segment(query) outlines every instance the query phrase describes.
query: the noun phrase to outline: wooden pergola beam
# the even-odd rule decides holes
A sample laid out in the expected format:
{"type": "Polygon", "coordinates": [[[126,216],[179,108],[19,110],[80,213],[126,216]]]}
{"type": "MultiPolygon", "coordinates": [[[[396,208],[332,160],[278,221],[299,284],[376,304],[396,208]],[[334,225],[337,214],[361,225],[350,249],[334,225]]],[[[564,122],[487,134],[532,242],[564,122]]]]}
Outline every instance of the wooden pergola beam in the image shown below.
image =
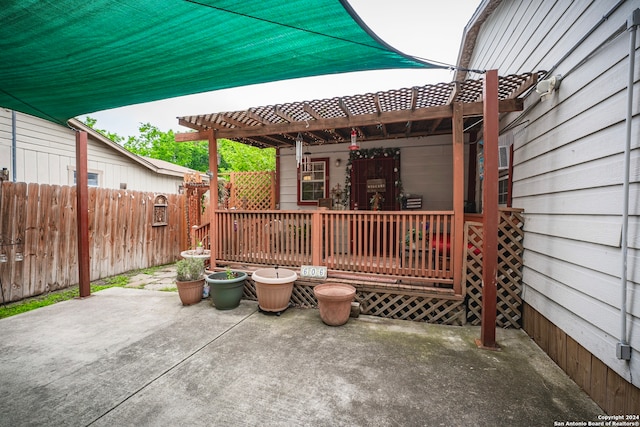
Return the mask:
{"type": "Polygon", "coordinates": [[[274,109],[274,114],[283,119],[289,123],[295,122],[296,120],[295,118],[288,114],[279,106],[275,106],[274,109]]]}
{"type": "Polygon", "coordinates": [[[303,106],[303,110],[315,119],[319,120],[326,119],[318,113],[308,102],[305,102],[303,106]]]}
{"type": "Polygon", "coordinates": [[[306,122],[283,123],[240,129],[221,129],[217,131],[219,138],[228,138],[232,139],[236,137],[270,135],[270,134],[291,133],[310,131],[319,131],[330,129],[349,128],[376,125],[382,123],[393,123],[402,122],[410,120],[427,120],[442,117],[451,117],[451,106],[440,106],[414,110],[416,111],[397,111],[382,113],[379,115],[376,113],[345,117],[317,120],[306,122]]]}
{"type": "MultiPolygon", "coordinates": [[[[445,105],[409,110],[393,111],[327,119],[322,119],[307,121],[298,121],[290,123],[267,124],[242,128],[226,128],[216,129],[217,137],[230,139],[290,133],[318,131],[332,129],[373,126],[383,123],[387,124],[412,121],[446,119],[452,117],[452,105],[445,105]]],[[[499,112],[506,112],[521,111],[523,104],[522,99],[507,99],[499,102],[499,112]]],[[[483,114],[483,103],[468,103],[462,105],[462,113],[463,117],[483,114]]],[[[207,139],[192,133],[176,133],[176,141],[190,141],[207,139]]],[[[252,113],[251,117],[258,121],[264,122],[259,115],[252,113]]],[[[189,123],[190,127],[194,127],[193,123],[189,123]]],[[[180,124],[185,125],[181,120],[180,124]]]]}

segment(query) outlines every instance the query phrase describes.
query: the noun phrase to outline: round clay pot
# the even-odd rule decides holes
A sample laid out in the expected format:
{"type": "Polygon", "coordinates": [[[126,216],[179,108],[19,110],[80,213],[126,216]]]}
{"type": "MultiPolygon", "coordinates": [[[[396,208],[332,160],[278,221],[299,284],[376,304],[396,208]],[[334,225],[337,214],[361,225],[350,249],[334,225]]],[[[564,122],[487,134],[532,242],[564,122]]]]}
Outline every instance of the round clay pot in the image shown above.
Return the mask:
{"type": "Polygon", "coordinates": [[[226,272],[216,272],[205,277],[206,282],[210,285],[210,295],[216,309],[221,310],[229,310],[238,307],[243,294],[244,287],[247,276],[246,272],[234,272],[238,276],[228,280],[226,272]]]}
{"type": "Polygon", "coordinates": [[[280,313],[288,308],[293,288],[294,283],[297,278],[297,273],[291,270],[279,268],[267,268],[257,270],[251,275],[255,283],[258,302],[260,309],[264,311],[280,313]]]}
{"type": "Polygon", "coordinates": [[[202,299],[203,295],[204,282],[204,278],[199,280],[193,281],[187,281],[183,282],[179,281],[176,281],[179,296],[182,304],[186,306],[198,303],[202,299]]]}
{"type": "Polygon", "coordinates": [[[351,303],[355,297],[356,289],[351,285],[336,283],[325,283],[314,287],[314,293],[317,299],[321,318],[324,323],[331,326],[339,326],[345,324],[349,319],[351,308],[351,303]]]}

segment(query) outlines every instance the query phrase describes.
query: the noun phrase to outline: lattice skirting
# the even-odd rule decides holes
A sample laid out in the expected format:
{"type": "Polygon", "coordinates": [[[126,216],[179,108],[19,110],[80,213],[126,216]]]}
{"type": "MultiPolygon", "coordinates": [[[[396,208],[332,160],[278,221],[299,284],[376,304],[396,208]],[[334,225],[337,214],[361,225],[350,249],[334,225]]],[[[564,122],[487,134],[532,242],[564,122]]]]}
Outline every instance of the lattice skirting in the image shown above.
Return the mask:
{"type": "MultiPolygon", "coordinates": [[[[380,317],[405,320],[422,321],[433,323],[452,325],[461,325],[465,323],[466,315],[466,307],[463,300],[446,298],[446,296],[436,297],[429,295],[419,295],[414,292],[410,295],[400,293],[396,291],[392,292],[369,288],[365,285],[357,286],[356,300],[360,303],[361,313],[380,317]]],[[[313,291],[314,284],[295,282],[290,302],[293,306],[307,308],[314,308],[318,306],[313,291]]],[[[247,280],[245,285],[243,299],[257,300],[255,285],[252,280],[247,280]]]]}
{"type": "MultiPolygon", "coordinates": [[[[522,316],[521,284],[522,278],[523,227],[524,219],[520,210],[506,210],[500,212],[500,217],[498,241],[498,258],[497,305],[496,322],[499,327],[520,327],[522,316]]],[[[467,251],[466,265],[466,276],[467,322],[473,325],[481,325],[482,293],[482,254],[476,254],[471,251],[467,251]]],[[[468,222],[465,225],[465,234],[467,241],[472,243],[476,247],[482,247],[482,223],[468,222]]]]}

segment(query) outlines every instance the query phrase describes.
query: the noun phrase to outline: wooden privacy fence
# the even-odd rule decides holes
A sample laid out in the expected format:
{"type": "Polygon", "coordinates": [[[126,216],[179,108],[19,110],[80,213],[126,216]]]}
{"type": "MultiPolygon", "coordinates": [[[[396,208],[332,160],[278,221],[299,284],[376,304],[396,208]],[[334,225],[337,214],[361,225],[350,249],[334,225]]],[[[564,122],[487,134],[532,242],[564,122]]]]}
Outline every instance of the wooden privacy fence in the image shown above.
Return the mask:
{"type": "MultiPolygon", "coordinates": [[[[20,242],[16,244],[3,245],[0,254],[5,254],[7,262],[0,262],[0,276],[4,301],[14,301],[70,286],[78,282],[78,268],[76,214],[76,187],[3,182],[0,188],[0,233],[4,241],[20,242]],[[16,253],[22,254],[24,260],[16,261],[16,253]]],[[[132,270],[170,263],[176,261],[180,252],[181,233],[184,228],[184,197],[180,195],[166,195],[161,205],[154,205],[157,194],[150,193],[96,188],[89,188],[90,279],[94,280],[132,270]],[[165,221],[157,216],[166,213],[165,221]]]]}

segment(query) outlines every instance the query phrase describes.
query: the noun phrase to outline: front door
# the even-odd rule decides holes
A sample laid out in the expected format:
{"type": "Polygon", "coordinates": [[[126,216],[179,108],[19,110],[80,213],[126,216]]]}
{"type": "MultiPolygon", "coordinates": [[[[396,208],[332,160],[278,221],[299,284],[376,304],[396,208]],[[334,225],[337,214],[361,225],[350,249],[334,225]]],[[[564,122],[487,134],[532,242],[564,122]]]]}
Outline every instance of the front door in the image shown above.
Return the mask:
{"type": "Polygon", "coordinates": [[[399,174],[399,165],[396,159],[389,157],[377,157],[371,158],[354,159],[352,162],[351,175],[351,209],[360,210],[378,210],[391,211],[399,209],[398,196],[398,187],[397,183],[399,174]]]}

